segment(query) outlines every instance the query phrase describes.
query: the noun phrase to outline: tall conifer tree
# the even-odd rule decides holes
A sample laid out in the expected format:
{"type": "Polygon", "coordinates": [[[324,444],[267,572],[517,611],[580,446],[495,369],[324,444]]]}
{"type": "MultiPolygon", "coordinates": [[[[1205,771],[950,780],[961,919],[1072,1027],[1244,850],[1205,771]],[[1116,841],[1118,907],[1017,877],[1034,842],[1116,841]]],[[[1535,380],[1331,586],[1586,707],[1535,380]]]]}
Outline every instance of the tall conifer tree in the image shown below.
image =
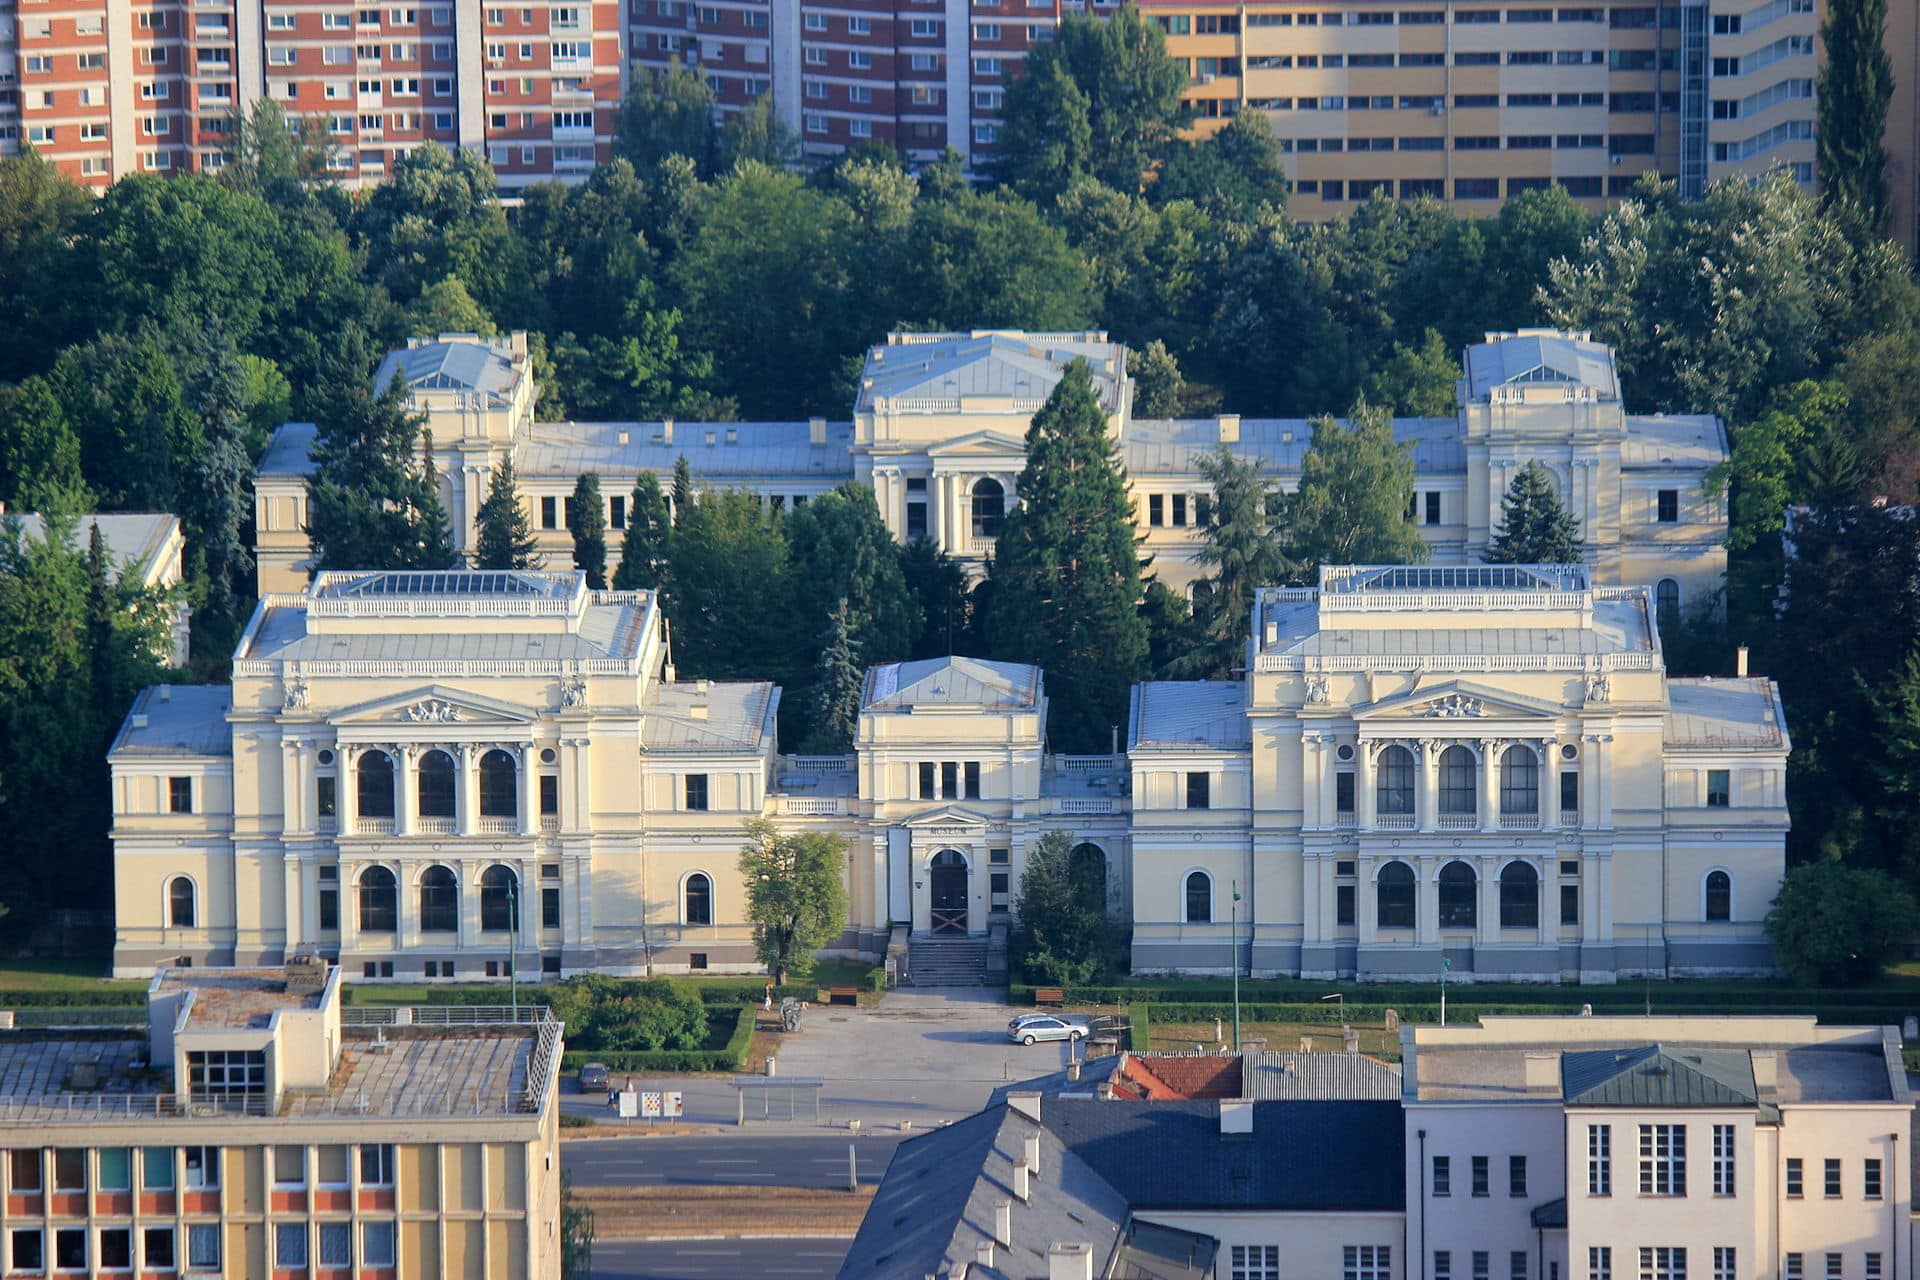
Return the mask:
{"type": "Polygon", "coordinates": [[[1894,86],[1893,66],[1885,47],[1887,0],[1831,0],[1821,35],[1826,60],[1818,79],[1816,136],[1817,172],[1830,200],[1855,207],[1870,228],[1879,228],[1887,203],[1887,155],[1883,143],[1887,114],[1894,86]]]}
{"type": "Polygon", "coordinates": [[[1027,461],[1017,484],[1020,505],[1007,516],[990,572],[994,600],[988,622],[993,654],[998,658],[1035,663],[1045,669],[1051,706],[1050,729],[1057,750],[1092,752],[1109,749],[1109,728],[1124,723],[1129,689],[1144,673],[1148,636],[1139,608],[1143,588],[1133,515],[1125,481],[1087,363],[1074,360],[1034,419],[1027,435],[1027,461]]]}
{"type": "Polygon", "coordinates": [[[813,737],[811,749],[823,753],[838,753],[850,750],[857,726],[863,682],[863,665],[850,618],[847,599],[840,598],[832,609],[815,672],[813,737]]]}
{"type": "Polygon", "coordinates": [[[1357,401],[1344,424],[1326,415],[1312,421],[1312,444],[1303,461],[1300,485],[1281,505],[1282,540],[1296,581],[1314,582],[1322,564],[1390,564],[1423,562],[1429,553],[1411,518],[1414,470],[1410,449],[1395,440],[1388,414],[1361,401],[1357,401]]]}
{"type": "Polygon", "coordinates": [[[672,486],[672,515],[675,528],[682,527],[689,518],[689,512],[696,500],[695,484],[688,461],[683,453],[677,459],[674,468],[672,486]]]}
{"type": "Polygon", "coordinates": [[[252,560],[242,532],[252,504],[253,463],[245,442],[248,409],[246,372],[224,327],[210,320],[203,331],[199,366],[188,386],[191,408],[201,420],[205,447],[192,466],[191,482],[184,496],[190,531],[202,559],[207,583],[206,608],[223,617],[232,616],[240,600],[250,595],[252,560]]]}
{"type": "Polygon", "coordinates": [[[1202,471],[1215,490],[1201,527],[1205,540],[1197,556],[1207,570],[1206,589],[1195,593],[1194,621],[1205,636],[1201,648],[1173,658],[1168,672],[1180,678],[1227,678],[1244,656],[1250,635],[1254,594],[1258,587],[1282,584],[1288,579],[1288,563],[1272,522],[1281,495],[1261,475],[1257,459],[1236,457],[1224,444],[1219,451],[1201,462],[1202,471]]]}
{"type": "Polygon", "coordinates": [[[1484,556],[1487,563],[1577,563],[1584,557],[1578,520],[1562,505],[1551,475],[1536,461],[1530,461],[1513,479],[1502,501],[1502,520],[1484,556]]]}
{"type": "Polygon", "coordinates": [[[434,454],[434,440],[430,428],[421,430],[421,466],[420,495],[413,522],[414,537],[411,567],[430,570],[444,570],[453,567],[456,562],[449,515],[441,498],[434,454]]]}
{"type": "Polygon", "coordinates": [[[530,521],[518,495],[513,464],[508,460],[495,470],[490,480],[488,495],[478,514],[475,559],[475,566],[486,569],[517,570],[537,568],[541,562],[530,521]]]}
{"type": "Polygon", "coordinates": [[[613,579],[614,588],[623,590],[647,589],[665,591],[672,525],[665,496],[654,471],[642,471],[632,491],[619,564],[613,579]]]}
{"type": "Polygon", "coordinates": [[[590,588],[603,590],[606,586],[606,516],[597,473],[589,472],[578,477],[575,489],[568,503],[568,523],[573,536],[573,564],[576,569],[584,571],[590,588]]]}

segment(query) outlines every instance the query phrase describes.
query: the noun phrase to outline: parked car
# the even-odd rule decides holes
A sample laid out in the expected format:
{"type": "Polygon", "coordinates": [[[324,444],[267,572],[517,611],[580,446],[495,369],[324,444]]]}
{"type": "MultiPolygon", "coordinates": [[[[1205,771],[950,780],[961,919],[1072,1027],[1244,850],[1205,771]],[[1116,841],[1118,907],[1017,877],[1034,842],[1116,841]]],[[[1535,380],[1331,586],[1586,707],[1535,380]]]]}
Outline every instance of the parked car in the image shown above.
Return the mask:
{"type": "Polygon", "coordinates": [[[579,1073],[579,1084],[582,1091],[603,1090],[609,1087],[609,1068],[605,1063],[589,1062],[582,1066],[579,1073]]]}
{"type": "Polygon", "coordinates": [[[1088,1025],[1084,1019],[1050,1014],[1027,1014],[1014,1019],[1009,1023],[1008,1035],[1010,1040],[1026,1045],[1031,1045],[1039,1041],[1076,1041],[1088,1034],[1088,1025]]]}

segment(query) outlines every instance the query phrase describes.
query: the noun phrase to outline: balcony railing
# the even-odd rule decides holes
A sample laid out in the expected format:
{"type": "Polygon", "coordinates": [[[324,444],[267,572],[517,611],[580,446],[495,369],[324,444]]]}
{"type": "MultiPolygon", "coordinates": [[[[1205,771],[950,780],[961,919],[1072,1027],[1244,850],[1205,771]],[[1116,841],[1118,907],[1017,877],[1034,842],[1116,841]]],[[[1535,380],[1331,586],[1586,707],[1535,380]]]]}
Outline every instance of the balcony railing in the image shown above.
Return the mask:
{"type": "Polygon", "coordinates": [[[1478,814],[1438,814],[1436,825],[1438,830],[1473,830],[1478,828],[1479,824],[1478,814]]]}
{"type": "Polygon", "coordinates": [[[1411,831],[1415,829],[1415,815],[1407,814],[1376,814],[1373,824],[1375,829],[1394,831],[1411,831]]]}
{"type": "Polygon", "coordinates": [[[1559,826],[1563,829],[1577,829],[1580,825],[1580,814],[1578,810],[1563,810],[1559,813],[1559,826]]]}
{"type": "Polygon", "coordinates": [[[846,800],[840,797],[803,796],[781,795],[779,799],[782,815],[801,816],[840,816],[846,813],[846,800]]]}
{"type": "Polygon", "coordinates": [[[395,820],[391,818],[360,817],[353,820],[351,829],[356,834],[379,835],[392,835],[395,830],[395,820]]]}
{"type": "Polygon", "coordinates": [[[1538,830],[1541,826],[1541,819],[1539,814],[1503,814],[1500,819],[1500,825],[1502,830],[1538,830]]]}
{"type": "Polygon", "coordinates": [[[517,834],[519,829],[519,821],[517,817],[509,816],[482,816],[477,819],[477,830],[482,834],[517,834]]]}
{"type": "Polygon", "coordinates": [[[1339,829],[1354,829],[1357,825],[1357,816],[1352,812],[1339,812],[1335,814],[1334,826],[1339,829]]]}
{"type": "Polygon", "coordinates": [[[1055,802],[1055,811],[1061,815],[1109,815],[1115,812],[1116,801],[1112,798],[1106,797],[1056,797],[1055,802]]]}
{"type": "Polygon", "coordinates": [[[422,817],[416,820],[416,830],[421,834],[454,834],[457,828],[455,819],[448,817],[422,817]]]}
{"type": "Polygon", "coordinates": [[[556,833],[562,828],[558,815],[543,815],[540,819],[540,830],[544,833],[556,833]]]}

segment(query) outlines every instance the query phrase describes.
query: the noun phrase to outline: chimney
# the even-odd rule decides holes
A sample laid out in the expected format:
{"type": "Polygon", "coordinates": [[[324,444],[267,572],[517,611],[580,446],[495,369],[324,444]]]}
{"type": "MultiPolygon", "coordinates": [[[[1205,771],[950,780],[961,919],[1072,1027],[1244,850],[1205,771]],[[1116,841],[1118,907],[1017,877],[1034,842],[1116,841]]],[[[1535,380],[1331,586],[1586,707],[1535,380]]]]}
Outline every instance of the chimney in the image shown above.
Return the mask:
{"type": "Polygon", "coordinates": [[[1221,1099],[1219,1110],[1219,1131],[1222,1136],[1237,1135],[1252,1135],[1254,1122],[1253,1101],[1245,1099],[1221,1099]]]}
{"type": "Polygon", "coordinates": [[[1217,419],[1219,442],[1225,444],[1234,444],[1240,441],[1241,417],[1237,414],[1221,414],[1217,419]]]}
{"type": "Polygon", "coordinates": [[[172,687],[169,685],[164,685],[159,686],[157,692],[158,700],[163,703],[170,702],[172,687]]]}
{"type": "Polygon", "coordinates": [[[1524,1057],[1524,1085],[1529,1092],[1547,1091],[1556,1089],[1559,1083],[1558,1054],[1551,1052],[1529,1052],[1524,1057]]]}
{"type": "Polygon", "coordinates": [[[148,727],[149,721],[147,714],[143,713],[135,713],[130,718],[132,727],[136,729],[143,729],[148,727]]]}
{"type": "Polygon", "coordinates": [[[630,431],[623,429],[617,433],[617,441],[619,446],[624,447],[629,445],[630,441],[630,431]]]}
{"type": "Polygon", "coordinates": [[[994,1242],[990,1240],[982,1240],[976,1244],[975,1266],[983,1270],[989,1270],[993,1267],[995,1247],[994,1242]]]}
{"type": "Polygon", "coordinates": [[[809,443],[813,445],[824,445],[827,441],[827,419],[823,417],[814,417],[809,419],[809,443]]]}
{"type": "Polygon", "coordinates": [[[691,705],[689,714],[693,720],[706,720],[710,718],[710,704],[702,702],[691,705]]]}
{"type": "Polygon", "coordinates": [[[1009,1092],[1006,1096],[1008,1107],[1025,1115],[1036,1123],[1040,1122],[1040,1113],[1041,1093],[1036,1090],[1020,1090],[1009,1092]]]}
{"type": "Polygon", "coordinates": [[[1041,1170],[1040,1149],[1040,1139],[1037,1133],[1028,1135],[1025,1140],[1025,1163],[1031,1175],[1038,1176],[1041,1170]]]}
{"type": "Polygon", "coordinates": [[[1011,1234],[1012,1206],[1010,1202],[1003,1201],[996,1203],[994,1235],[997,1242],[1006,1247],[1011,1247],[1011,1234]]]}
{"type": "Polygon", "coordinates": [[[1030,1181],[1031,1171],[1026,1159],[1022,1158],[1013,1163],[1013,1189],[1016,1196],[1023,1204],[1031,1201],[1030,1181]]]}
{"type": "Polygon", "coordinates": [[[1081,1077],[1081,1070],[1082,1064],[1077,1058],[1074,1062],[1070,1062],[1066,1070],[1067,1074],[1067,1078],[1069,1082],[1078,1082],[1081,1077]]]}
{"type": "Polygon", "coordinates": [[[1069,1243],[1055,1243],[1049,1248],[1047,1256],[1047,1280],[1093,1280],[1093,1250],[1091,1244],[1079,1242],[1069,1243]]]}
{"type": "Polygon", "coordinates": [[[1741,644],[1736,650],[1736,675],[1743,678],[1749,675],[1749,647],[1741,644]]]}
{"type": "Polygon", "coordinates": [[[662,427],[662,439],[665,444],[673,444],[674,423],[674,419],[668,418],[663,420],[662,427]]]}
{"type": "Polygon", "coordinates": [[[1777,1086],[1777,1054],[1773,1051],[1763,1051],[1755,1050],[1750,1053],[1751,1065],[1757,1089],[1764,1091],[1774,1090],[1777,1086]]]}
{"type": "Polygon", "coordinates": [[[1262,632],[1263,636],[1263,644],[1269,648],[1277,644],[1277,621],[1270,618],[1264,621],[1262,632]]]}

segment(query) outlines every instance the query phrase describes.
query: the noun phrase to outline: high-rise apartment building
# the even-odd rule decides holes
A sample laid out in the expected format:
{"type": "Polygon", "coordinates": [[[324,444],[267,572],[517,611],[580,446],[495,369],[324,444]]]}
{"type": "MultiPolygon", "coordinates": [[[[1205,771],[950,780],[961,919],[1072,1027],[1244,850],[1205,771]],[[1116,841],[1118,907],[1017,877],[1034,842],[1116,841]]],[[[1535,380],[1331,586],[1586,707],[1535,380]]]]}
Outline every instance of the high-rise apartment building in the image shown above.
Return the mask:
{"type": "Polygon", "coordinates": [[[608,155],[622,83],[619,0],[517,0],[512,6],[445,2],[357,6],[349,0],[200,0],[188,6],[137,0],[0,0],[0,155],[30,143],[72,176],[97,188],[127,174],[213,170],[222,164],[234,107],[270,96],[292,116],[321,118],[334,148],[334,168],[343,181],[378,180],[407,151],[425,141],[485,151],[507,188],[551,177],[582,177],[608,155]]]}

